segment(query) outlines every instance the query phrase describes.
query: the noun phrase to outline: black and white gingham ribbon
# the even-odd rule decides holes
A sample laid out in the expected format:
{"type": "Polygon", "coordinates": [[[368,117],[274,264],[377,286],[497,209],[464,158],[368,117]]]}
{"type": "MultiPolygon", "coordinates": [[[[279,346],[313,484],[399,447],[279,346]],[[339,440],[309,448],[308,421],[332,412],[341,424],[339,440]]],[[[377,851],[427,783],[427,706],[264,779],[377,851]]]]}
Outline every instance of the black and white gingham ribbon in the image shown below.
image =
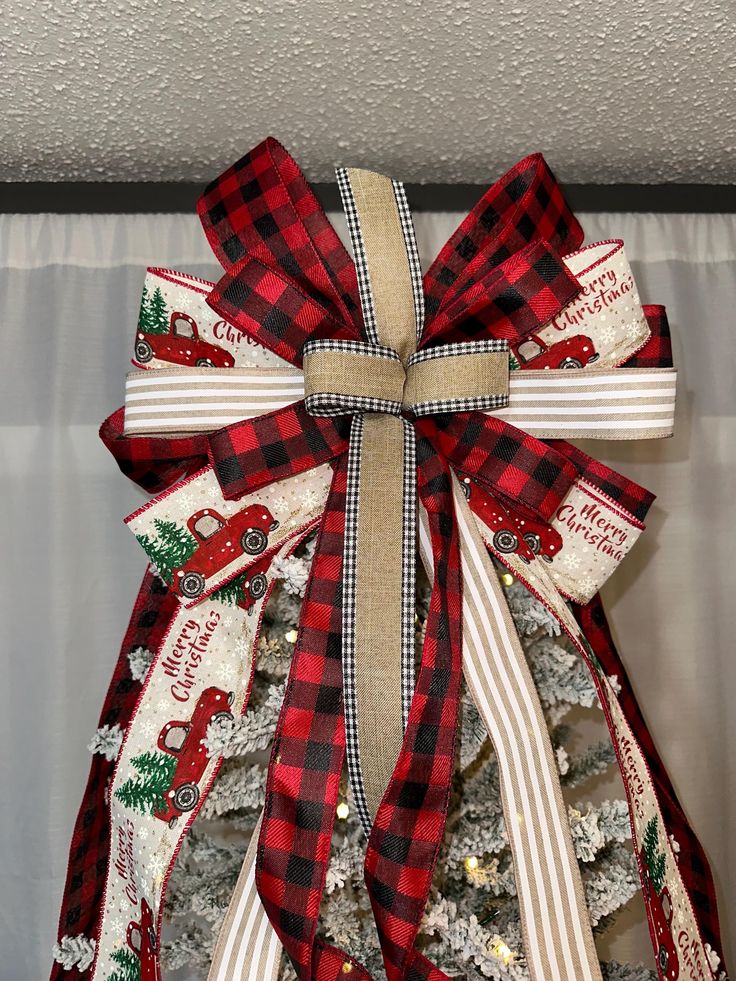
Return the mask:
{"type": "MultiPolygon", "coordinates": [[[[352,245],[356,270],[366,336],[372,343],[381,346],[376,325],[375,311],[359,217],[350,180],[349,171],[345,168],[336,168],[336,176],[352,245]]],[[[415,315],[417,344],[420,340],[424,322],[424,303],[423,280],[420,261],[411,214],[403,184],[399,181],[391,180],[405,245],[410,273],[415,315]]]]}
{"type": "MultiPolygon", "coordinates": [[[[409,417],[433,413],[495,409],[508,405],[508,395],[490,393],[474,397],[435,399],[408,407],[399,401],[362,394],[352,394],[315,391],[305,396],[307,410],[314,415],[333,416],[353,413],[348,461],[342,608],[344,708],[348,768],[357,811],[367,835],[372,823],[361,762],[358,710],[356,653],[356,623],[361,467],[364,438],[364,412],[377,412],[400,416],[404,428],[403,451],[401,583],[401,699],[402,721],[405,730],[414,689],[415,631],[415,580],[417,504],[416,499],[416,444],[414,428],[409,417]]],[[[361,342],[334,340],[315,340],[305,345],[305,356],[322,352],[346,352],[399,360],[399,355],[381,343],[376,317],[367,254],[349,171],[342,168],[336,172],[351,239],[363,314],[365,340],[361,342]]],[[[422,277],[412,222],[403,187],[398,181],[391,181],[408,260],[413,296],[418,344],[423,330],[424,308],[422,277]]],[[[458,356],[508,352],[508,342],[504,340],[484,340],[443,345],[414,353],[407,360],[405,368],[428,360],[458,356]]]]}
{"type": "MultiPolygon", "coordinates": [[[[371,832],[372,820],[365,793],[361,765],[357,711],[355,650],[356,557],[363,419],[356,414],[351,429],[348,469],[343,586],[343,671],[346,744],[349,775],[358,813],[367,835],[371,832]]],[[[415,632],[416,526],[416,463],[415,434],[412,424],[403,418],[404,440],[402,522],[401,700],[403,725],[405,729],[414,688],[415,632]]],[[[348,172],[345,168],[337,168],[337,178],[352,244],[363,315],[365,334],[374,354],[397,357],[380,343],[377,327],[370,279],[360,223],[348,172]]],[[[418,341],[421,335],[424,319],[424,304],[422,275],[411,216],[403,186],[400,182],[392,181],[410,270],[418,341]]],[[[365,400],[373,404],[358,405],[359,397],[355,397],[358,411],[384,411],[399,415],[402,408],[391,403],[383,408],[378,399],[365,400]]],[[[338,410],[336,405],[328,406],[329,397],[312,396],[318,412],[338,410]]],[[[331,342],[339,345],[332,350],[351,350],[349,342],[331,342]]]]}

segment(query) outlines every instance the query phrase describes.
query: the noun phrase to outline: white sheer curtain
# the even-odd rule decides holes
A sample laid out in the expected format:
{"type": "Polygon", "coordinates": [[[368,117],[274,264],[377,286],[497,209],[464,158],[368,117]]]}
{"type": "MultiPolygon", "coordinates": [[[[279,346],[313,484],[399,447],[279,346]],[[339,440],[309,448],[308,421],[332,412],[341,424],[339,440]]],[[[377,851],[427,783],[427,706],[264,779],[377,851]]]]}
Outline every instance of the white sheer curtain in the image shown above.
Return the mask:
{"type": "MultiPolygon", "coordinates": [[[[121,520],[143,497],[120,473],[96,436],[99,422],[121,403],[144,267],[156,263],[212,278],[218,274],[194,216],[40,216],[0,216],[0,319],[3,369],[0,449],[3,471],[0,537],[2,561],[2,657],[0,765],[0,979],[43,979],[48,972],[70,836],[88,767],[87,749],[144,564],[140,550],[121,520]]],[[[586,448],[658,494],[647,532],[606,589],[608,610],[643,709],[685,807],[713,863],[719,890],[722,920],[733,963],[736,934],[736,852],[732,845],[736,808],[736,712],[736,562],[736,388],[736,218],[729,216],[581,215],[588,239],[624,237],[645,300],[668,305],[680,375],[676,437],[661,442],[590,445],[586,448]]],[[[421,214],[415,220],[424,261],[432,258],[462,216],[421,214]]],[[[645,931],[633,927],[618,938],[625,959],[651,958],[645,931]]]]}

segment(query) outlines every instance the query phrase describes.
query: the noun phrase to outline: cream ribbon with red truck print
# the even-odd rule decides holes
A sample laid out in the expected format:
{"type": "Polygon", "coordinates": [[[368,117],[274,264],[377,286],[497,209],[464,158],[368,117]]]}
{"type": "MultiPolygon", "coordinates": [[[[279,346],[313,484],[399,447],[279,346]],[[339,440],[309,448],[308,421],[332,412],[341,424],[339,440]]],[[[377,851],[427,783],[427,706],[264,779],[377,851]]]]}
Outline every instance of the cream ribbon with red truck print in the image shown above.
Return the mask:
{"type": "Polygon", "coordinates": [[[122,746],[110,790],[111,856],[92,978],[109,981],[127,967],[140,972],[140,981],[158,981],[158,957],[163,891],[183,838],[197,814],[221,762],[208,754],[205,741],[209,724],[218,718],[240,715],[247,707],[261,615],[273,581],[269,571],[273,558],[289,554],[318,522],[326,499],[330,469],[326,465],[245,498],[235,504],[213,499],[207,471],[186,480],[159,503],[157,515],[147,506],[129,518],[161,576],[175,589],[182,603],[156,655],[122,746]],[[195,599],[186,579],[199,583],[201,574],[205,584],[195,599]]]}

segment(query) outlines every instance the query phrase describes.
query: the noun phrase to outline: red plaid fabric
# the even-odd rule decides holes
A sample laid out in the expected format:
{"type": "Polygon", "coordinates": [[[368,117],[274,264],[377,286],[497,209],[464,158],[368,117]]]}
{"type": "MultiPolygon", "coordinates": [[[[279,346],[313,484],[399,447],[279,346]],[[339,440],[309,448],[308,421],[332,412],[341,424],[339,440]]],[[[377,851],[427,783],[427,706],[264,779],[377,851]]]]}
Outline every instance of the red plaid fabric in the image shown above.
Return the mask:
{"type": "Polygon", "coordinates": [[[238,327],[241,331],[295,365],[301,367],[303,347],[307,340],[317,338],[359,340],[361,335],[352,324],[336,320],[323,305],[315,300],[298,287],[294,281],[257,259],[246,257],[242,262],[231,268],[210,293],[206,301],[218,314],[238,327]]]}
{"type": "MultiPolygon", "coordinates": [[[[109,835],[109,815],[106,796],[116,762],[96,753],[91,760],[88,780],[75,824],[70,848],[67,872],[59,923],[59,937],[81,933],[91,937],[96,934],[104,890],[110,846],[109,835]]],[[[119,724],[124,730],[128,726],[142,686],[131,675],[128,655],[139,646],[156,651],[178,606],[178,601],[159,578],[147,570],[138,594],[98,722],[99,726],[119,724]]],[[[55,961],[50,979],[81,977],[76,968],[67,972],[55,961]]]]}
{"type": "Polygon", "coordinates": [[[284,408],[222,429],[209,437],[209,455],[225,498],[235,499],[278,480],[304,472],[320,464],[334,459],[347,450],[350,425],[350,417],[327,418],[310,416],[301,400],[284,408]]]}
{"type": "Polygon", "coordinates": [[[625,362],[625,367],[638,367],[649,368],[673,366],[672,348],[669,325],[666,313],[665,307],[660,305],[644,305],[643,310],[651,332],[650,338],[642,349],[625,362]]]}
{"type": "Polygon", "coordinates": [[[296,163],[288,152],[274,138],[268,138],[208,185],[198,203],[198,211],[205,232],[214,252],[226,270],[249,254],[264,259],[268,265],[286,274],[302,292],[318,299],[338,322],[352,324],[359,332],[361,319],[355,270],[353,263],[296,163]]]}
{"type": "MultiPolygon", "coordinates": [[[[368,842],[365,864],[365,876],[383,952],[388,981],[404,978],[413,957],[414,942],[429,895],[439,848],[443,837],[454,768],[462,656],[462,596],[459,541],[452,498],[450,470],[427,438],[417,438],[418,494],[428,513],[435,571],[423,651],[402,748],[398,762],[378,810],[368,842]]],[[[434,968],[437,977],[446,977],[434,968]]]]}
{"type": "MultiPolygon", "coordinates": [[[[299,629],[284,700],[273,744],[259,844],[256,879],[265,910],[300,977],[307,978],[313,970],[314,945],[345,751],[342,674],[342,575],[347,479],[347,457],[344,453],[336,466],[303,603],[299,629]]],[[[326,971],[337,956],[346,957],[336,952],[322,957],[326,971]]]]}
{"type": "Polygon", "coordinates": [[[420,347],[433,346],[438,340],[444,343],[491,338],[507,339],[512,343],[518,342],[531,333],[539,330],[561,311],[580,291],[580,286],[559,256],[546,242],[536,240],[531,245],[512,255],[500,265],[491,269],[461,292],[450,291],[451,299],[439,309],[424,331],[420,347]]]}
{"type": "Polygon", "coordinates": [[[721,969],[727,973],[724,962],[715,889],[709,863],[700,843],[689,824],[663,763],[643,718],[625,669],[613,641],[600,596],[596,595],[587,605],[572,604],[573,614],[607,675],[616,675],[621,688],[618,698],[626,718],[643,752],[653,779],[657,797],[667,829],[679,844],[678,866],[694,908],[704,941],[710,944],[722,960],[721,969]]]}
{"type": "Polygon", "coordinates": [[[547,443],[574,465],[578,475],[586,480],[616,502],[638,520],[643,522],[651,505],[655,499],[655,495],[639,485],[586,454],[582,450],[563,440],[551,440],[547,443]]]}
{"type": "Polygon", "coordinates": [[[198,471],[207,464],[208,444],[205,434],[182,438],[140,436],[132,438],[124,435],[124,409],[120,408],[103,422],[99,434],[107,449],[111,452],[123,474],[150,493],[160,493],[177,481],[198,471]]]}
{"type": "Polygon", "coordinates": [[[524,506],[544,521],[549,521],[577,476],[575,468],[550,446],[504,422],[478,412],[439,416],[418,420],[416,424],[417,432],[426,435],[456,470],[471,477],[493,494],[507,501],[514,507],[524,506]]]}
{"type": "Polygon", "coordinates": [[[424,277],[427,324],[447,299],[450,288],[457,294],[535,239],[545,240],[562,256],[582,246],[584,232],[568,205],[557,181],[541,154],[533,154],[520,161],[499,180],[489,188],[444,246],[424,277]]]}

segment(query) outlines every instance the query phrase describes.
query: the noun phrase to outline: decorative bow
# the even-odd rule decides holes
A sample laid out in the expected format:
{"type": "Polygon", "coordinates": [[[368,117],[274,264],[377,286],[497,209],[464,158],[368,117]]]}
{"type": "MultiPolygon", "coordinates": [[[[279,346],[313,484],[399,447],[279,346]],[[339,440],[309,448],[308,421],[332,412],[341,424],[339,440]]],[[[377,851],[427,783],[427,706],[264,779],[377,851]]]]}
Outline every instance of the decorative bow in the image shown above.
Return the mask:
{"type": "MultiPolygon", "coordinates": [[[[422,281],[402,185],[366,172],[338,172],[356,258],[352,263],[290,156],[269,139],[209,186],[198,206],[205,231],[227,272],[214,288],[201,284],[207,302],[230,326],[304,372],[304,401],[277,395],[282,408],[239,421],[209,436],[177,436],[177,430],[212,430],[211,403],[194,385],[185,408],[153,408],[146,379],[134,378],[141,401],[125,430],[132,435],[146,414],[158,415],[149,433],[172,431],[172,436],[124,435],[122,412],[109,419],[101,432],[125,472],[153,491],[199,470],[206,453],[213,469],[192,480],[222,498],[232,514],[246,510],[259,495],[330,463],[332,469],[285,700],[274,743],[258,849],[248,853],[265,911],[301,977],[330,978],[365,970],[346,954],[315,937],[346,741],[351,782],[368,840],[364,872],[389,977],[444,977],[414,946],[442,838],[453,767],[461,668],[493,737],[507,796],[518,801],[519,811],[503,800],[517,873],[529,966],[533,977],[600,978],[542,714],[490,568],[486,546],[540,595],[586,658],[592,654],[558,596],[565,577],[554,581],[535,558],[551,558],[542,540],[562,502],[596,490],[633,528],[645,515],[652,496],[563,442],[548,446],[501,418],[530,404],[547,405],[564,383],[554,370],[537,382],[509,383],[507,347],[523,359],[525,342],[544,355],[544,330],[587,291],[572,268],[583,234],[541,156],[526,158],[489,191],[443,249],[422,281]],[[413,567],[416,496],[420,505],[422,550],[433,584],[425,641],[416,681],[413,676],[413,567]],[[505,537],[494,536],[492,522],[501,522],[505,537]],[[521,873],[526,861],[544,874],[521,873]]],[[[535,429],[543,436],[615,431],[623,435],[666,435],[671,425],[671,380],[656,374],[667,339],[662,310],[647,310],[654,340],[626,362],[638,376],[588,370],[570,382],[574,394],[563,427],[545,421],[535,429]],[[575,428],[576,404],[586,423],[575,428]]],[[[599,691],[617,748],[629,733],[593,657],[599,691]]],[[[269,378],[292,387],[296,372],[276,366],[269,378]]],[[[185,375],[154,371],[171,394],[185,375]]],[[[255,958],[249,977],[266,977],[270,968],[255,958]]],[[[652,786],[643,760],[632,765],[652,786]]],[[[583,366],[570,353],[562,368],[583,366]]],[[[609,645],[595,649],[613,665],[609,645]]],[[[199,593],[188,605],[207,610],[199,593]]],[[[231,371],[235,395],[239,368],[231,371]]]]}

